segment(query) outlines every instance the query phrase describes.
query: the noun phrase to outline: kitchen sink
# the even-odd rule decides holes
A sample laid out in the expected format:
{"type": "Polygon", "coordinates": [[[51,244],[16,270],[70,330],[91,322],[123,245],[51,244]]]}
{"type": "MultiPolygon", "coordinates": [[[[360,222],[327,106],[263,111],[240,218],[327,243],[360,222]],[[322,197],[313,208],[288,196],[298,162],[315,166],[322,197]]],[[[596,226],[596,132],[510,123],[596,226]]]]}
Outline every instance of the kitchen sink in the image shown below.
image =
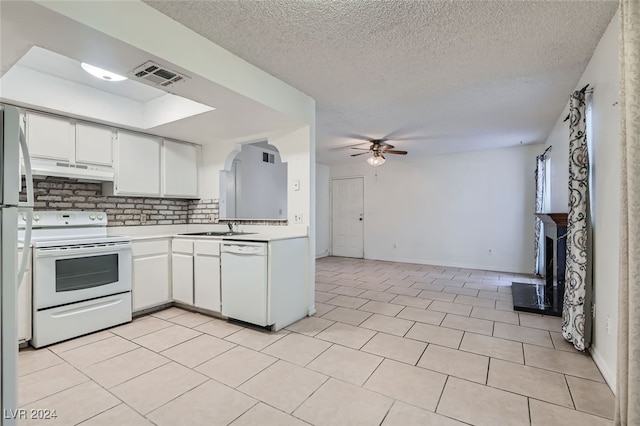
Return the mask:
{"type": "Polygon", "coordinates": [[[226,236],[247,235],[254,234],[256,233],[240,232],[230,232],[228,231],[224,232],[216,231],[218,232],[212,231],[208,231],[210,232],[203,232],[183,233],[178,235],[197,236],[226,236]]]}

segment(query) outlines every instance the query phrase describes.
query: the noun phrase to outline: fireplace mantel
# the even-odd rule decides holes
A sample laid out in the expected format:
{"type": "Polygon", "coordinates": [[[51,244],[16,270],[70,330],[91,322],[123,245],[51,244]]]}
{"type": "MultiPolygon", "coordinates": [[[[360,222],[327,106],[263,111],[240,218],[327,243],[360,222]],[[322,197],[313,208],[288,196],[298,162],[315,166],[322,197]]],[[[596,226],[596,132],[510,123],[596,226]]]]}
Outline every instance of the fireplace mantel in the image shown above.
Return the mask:
{"type": "Polygon", "coordinates": [[[552,224],[558,227],[566,227],[568,223],[568,213],[535,213],[535,216],[541,219],[543,223],[552,224]]]}

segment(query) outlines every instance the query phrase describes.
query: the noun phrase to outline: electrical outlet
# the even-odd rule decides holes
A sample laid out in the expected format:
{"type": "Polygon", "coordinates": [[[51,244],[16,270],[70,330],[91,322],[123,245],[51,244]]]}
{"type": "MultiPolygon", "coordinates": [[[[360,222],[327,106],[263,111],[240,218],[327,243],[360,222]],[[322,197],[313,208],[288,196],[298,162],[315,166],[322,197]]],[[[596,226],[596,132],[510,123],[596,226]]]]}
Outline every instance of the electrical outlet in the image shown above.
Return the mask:
{"type": "Polygon", "coordinates": [[[607,334],[611,335],[611,317],[608,315],[607,314],[606,321],[606,328],[607,334]]]}
{"type": "Polygon", "coordinates": [[[296,213],[298,214],[294,214],[294,223],[298,224],[302,224],[302,213],[296,213]]]}
{"type": "Polygon", "coordinates": [[[211,222],[215,222],[215,216],[214,214],[210,214],[209,217],[209,221],[211,222]]]}
{"type": "Polygon", "coordinates": [[[146,223],[147,215],[143,213],[141,213],[140,216],[140,222],[141,224],[145,224],[146,223]]]}

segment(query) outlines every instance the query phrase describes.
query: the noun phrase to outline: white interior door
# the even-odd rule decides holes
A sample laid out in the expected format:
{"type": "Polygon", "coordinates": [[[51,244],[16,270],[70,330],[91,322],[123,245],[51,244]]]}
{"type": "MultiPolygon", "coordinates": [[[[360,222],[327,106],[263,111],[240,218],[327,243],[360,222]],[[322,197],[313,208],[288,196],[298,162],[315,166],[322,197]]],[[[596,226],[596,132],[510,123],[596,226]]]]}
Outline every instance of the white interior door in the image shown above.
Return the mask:
{"type": "Polygon", "coordinates": [[[331,188],[332,200],[332,255],[345,257],[364,258],[364,249],[363,232],[364,218],[363,214],[364,204],[364,184],[362,176],[354,178],[333,179],[331,188]]]}

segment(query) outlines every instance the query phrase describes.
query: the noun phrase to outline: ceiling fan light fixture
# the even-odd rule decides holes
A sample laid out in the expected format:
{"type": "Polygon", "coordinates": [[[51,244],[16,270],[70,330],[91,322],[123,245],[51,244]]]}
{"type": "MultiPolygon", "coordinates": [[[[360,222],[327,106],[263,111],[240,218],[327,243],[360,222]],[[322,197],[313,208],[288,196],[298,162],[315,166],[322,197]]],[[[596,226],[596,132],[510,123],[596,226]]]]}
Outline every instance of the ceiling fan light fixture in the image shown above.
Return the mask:
{"type": "Polygon", "coordinates": [[[113,81],[111,82],[127,80],[127,77],[122,76],[103,69],[83,62],[82,61],[81,66],[83,70],[95,77],[107,81],[113,81]]]}
{"type": "Polygon", "coordinates": [[[382,165],[385,163],[385,159],[381,156],[375,154],[373,155],[367,159],[368,164],[372,166],[377,167],[382,165]]]}

